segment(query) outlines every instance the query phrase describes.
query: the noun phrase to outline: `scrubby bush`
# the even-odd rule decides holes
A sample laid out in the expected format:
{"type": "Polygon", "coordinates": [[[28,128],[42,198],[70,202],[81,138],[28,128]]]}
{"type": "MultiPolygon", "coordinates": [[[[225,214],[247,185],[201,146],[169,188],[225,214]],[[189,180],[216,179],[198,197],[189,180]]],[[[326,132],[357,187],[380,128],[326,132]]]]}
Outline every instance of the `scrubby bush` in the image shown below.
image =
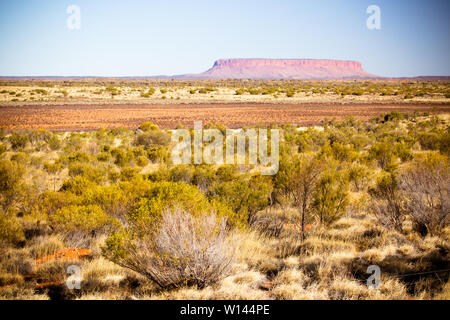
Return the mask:
{"type": "Polygon", "coordinates": [[[8,214],[4,212],[0,212],[0,248],[7,244],[11,244],[15,245],[24,241],[25,237],[21,226],[17,218],[12,214],[8,214]]]}
{"type": "Polygon", "coordinates": [[[57,135],[55,134],[53,134],[47,141],[48,145],[51,150],[56,150],[60,149],[62,144],[57,135]]]}
{"type": "Polygon", "coordinates": [[[402,231],[403,222],[405,221],[406,215],[402,203],[402,198],[398,186],[397,178],[391,173],[389,174],[384,174],[380,177],[378,179],[375,187],[369,189],[369,193],[371,197],[372,201],[371,209],[375,216],[382,225],[389,228],[394,228],[395,230],[402,231]]]}
{"type": "Polygon", "coordinates": [[[413,159],[413,154],[409,146],[404,142],[400,142],[395,145],[394,150],[395,155],[397,155],[403,163],[404,162],[409,161],[413,159]]]}
{"type": "Polygon", "coordinates": [[[0,198],[2,206],[5,211],[10,206],[14,204],[23,189],[21,186],[22,184],[22,177],[26,171],[25,170],[22,165],[16,162],[11,161],[7,160],[0,160],[0,198]]]}
{"type": "Polygon", "coordinates": [[[348,203],[348,181],[345,172],[340,172],[333,169],[326,171],[319,180],[313,196],[312,204],[313,212],[318,218],[320,222],[328,225],[334,222],[344,214],[348,203]]]}
{"type": "Polygon", "coordinates": [[[104,252],[107,257],[118,264],[145,276],[162,289],[178,288],[184,286],[194,286],[201,288],[215,283],[229,274],[235,247],[229,237],[224,219],[219,219],[213,214],[205,214],[195,217],[189,213],[179,210],[165,211],[162,217],[162,221],[158,228],[153,228],[149,226],[143,230],[143,236],[128,241],[124,235],[119,233],[107,240],[104,252]]]}
{"type": "Polygon", "coordinates": [[[188,208],[192,214],[196,214],[209,210],[210,206],[207,200],[199,191],[196,187],[180,182],[158,182],[150,185],[148,189],[140,200],[136,209],[130,212],[130,218],[132,221],[139,222],[157,221],[161,216],[163,211],[169,208],[173,208],[177,207],[184,208],[188,208]]]}
{"type": "Polygon", "coordinates": [[[403,114],[401,112],[397,111],[393,111],[385,115],[384,118],[385,121],[389,121],[400,120],[404,118],[403,114]]]}
{"type": "Polygon", "coordinates": [[[441,141],[441,137],[442,137],[439,133],[435,132],[424,132],[419,135],[418,140],[422,148],[426,150],[438,150],[440,149],[441,141]]]}
{"type": "Polygon", "coordinates": [[[147,92],[143,92],[141,93],[141,97],[143,97],[147,98],[151,96],[155,93],[155,89],[151,87],[151,88],[148,89],[147,92]]]}
{"type": "Polygon", "coordinates": [[[55,214],[49,216],[49,220],[53,228],[65,231],[101,232],[106,231],[118,226],[118,222],[116,221],[105,213],[99,205],[88,205],[84,206],[76,205],[71,205],[57,210],[55,214]]]}
{"type": "Polygon", "coordinates": [[[406,213],[410,215],[412,219],[414,229],[422,235],[438,235],[446,226],[450,225],[450,170],[447,158],[431,154],[422,159],[418,160],[409,168],[399,176],[399,189],[405,199],[404,204],[406,213]]]}
{"type": "Polygon", "coordinates": [[[86,163],[74,162],[69,165],[69,176],[73,177],[80,176],[81,176],[89,180],[97,183],[101,183],[104,181],[105,177],[106,171],[104,168],[92,165],[93,164],[86,163]]]}
{"type": "Polygon", "coordinates": [[[215,182],[216,182],[216,176],[212,166],[206,165],[202,166],[195,166],[194,173],[193,171],[192,183],[198,187],[201,191],[205,191],[212,187],[215,182]]]}
{"type": "Polygon", "coordinates": [[[136,164],[141,167],[144,167],[148,165],[149,161],[147,157],[143,156],[138,156],[136,159],[136,164]]]}
{"type": "Polygon", "coordinates": [[[123,168],[122,169],[120,173],[120,179],[123,181],[130,181],[139,174],[140,169],[139,168],[135,168],[128,166],[127,166],[123,168]]]}
{"type": "Polygon", "coordinates": [[[122,167],[129,164],[133,158],[133,153],[128,150],[124,150],[123,148],[115,148],[111,150],[111,155],[115,158],[114,163],[117,165],[122,167]]]}
{"type": "Polygon", "coordinates": [[[257,212],[265,208],[268,204],[269,196],[272,190],[271,182],[260,176],[255,176],[247,180],[244,178],[240,178],[234,181],[228,181],[220,184],[212,191],[212,195],[220,201],[226,204],[236,213],[242,216],[245,216],[247,221],[257,212]]]}
{"type": "Polygon", "coordinates": [[[29,155],[23,152],[19,152],[14,154],[13,154],[10,159],[12,161],[19,163],[23,165],[26,165],[30,160],[30,159],[29,155]]]}
{"type": "Polygon", "coordinates": [[[29,141],[29,139],[28,135],[24,134],[22,135],[18,133],[13,132],[10,137],[10,141],[12,149],[17,150],[19,150],[24,149],[29,141]]]}
{"type": "Polygon", "coordinates": [[[88,179],[82,176],[76,176],[72,179],[68,179],[64,181],[60,190],[63,191],[68,191],[77,195],[81,195],[88,190],[94,187],[95,183],[88,179]]]}
{"type": "Polygon", "coordinates": [[[146,149],[148,149],[152,146],[154,145],[159,146],[167,146],[170,142],[171,139],[169,134],[166,133],[162,131],[150,131],[138,135],[135,140],[134,144],[138,146],[142,146],[146,149]]]}
{"type": "Polygon", "coordinates": [[[374,160],[376,160],[378,164],[382,169],[386,169],[389,165],[393,163],[394,159],[394,151],[392,145],[386,142],[379,142],[374,145],[373,145],[369,151],[369,159],[374,160]]]}
{"type": "Polygon", "coordinates": [[[144,122],[139,126],[139,130],[140,129],[144,131],[159,131],[159,127],[155,124],[151,122],[144,122]]]}
{"type": "Polygon", "coordinates": [[[357,192],[363,189],[367,184],[369,180],[369,171],[367,167],[358,163],[353,163],[349,169],[348,170],[348,174],[349,182],[353,184],[357,192]]]}
{"type": "Polygon", "coordinates": [[[184,182],[188,184],[192,182],[194,171],[192,167],[188,165],[177,165],[171,169],[169,174],[170,176],[170,180],[176,182],[184,182]]]}

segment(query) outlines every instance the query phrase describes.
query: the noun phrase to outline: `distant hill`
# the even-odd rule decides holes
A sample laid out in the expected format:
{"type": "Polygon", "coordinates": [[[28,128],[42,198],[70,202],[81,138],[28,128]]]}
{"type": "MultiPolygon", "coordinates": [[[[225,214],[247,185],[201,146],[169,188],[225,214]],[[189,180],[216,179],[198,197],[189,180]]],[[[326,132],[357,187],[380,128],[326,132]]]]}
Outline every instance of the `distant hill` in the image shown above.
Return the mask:
{"type": "Polygon", "coordinates": [[[177,78],[212,79],[224,78],[237,79],[298,79],[302,80],[323,79],[337,79],[354,78],[359,79],[380,78],[367,72],[362,67],[360,62],[354,61],[328,60],[302,59],[221,59],[216,61],[211,69],[199,74],[192,74],[177,76],[177,78]]]}

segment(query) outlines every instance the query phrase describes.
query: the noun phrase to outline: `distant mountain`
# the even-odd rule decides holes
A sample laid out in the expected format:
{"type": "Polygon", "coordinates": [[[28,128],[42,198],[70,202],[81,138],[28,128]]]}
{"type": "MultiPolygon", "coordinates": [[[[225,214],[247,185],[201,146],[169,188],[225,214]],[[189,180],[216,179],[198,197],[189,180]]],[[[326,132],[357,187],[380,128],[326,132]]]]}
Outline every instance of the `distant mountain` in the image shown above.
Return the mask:
{"type": "Polygon", "coordinates": [[[240,79],[299,79],[303,80],[324,79],[361,79],[380,78],[367,72],[362,67],[360,62],[354,61],[328,60],[302,59],[221,59],[216,61],[211,69],[199,74],[191,74],[176,76],[174,78],[215,79],[221,78],[240,79]]]}

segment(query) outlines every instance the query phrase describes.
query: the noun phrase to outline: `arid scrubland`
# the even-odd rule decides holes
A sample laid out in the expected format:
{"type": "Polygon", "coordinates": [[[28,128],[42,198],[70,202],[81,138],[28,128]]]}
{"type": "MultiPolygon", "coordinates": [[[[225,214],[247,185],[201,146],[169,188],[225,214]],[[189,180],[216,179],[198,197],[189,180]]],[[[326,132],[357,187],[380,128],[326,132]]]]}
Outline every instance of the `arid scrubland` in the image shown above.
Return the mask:
{"type": "Polygon", "coordinates": [[[229,102],[292,103],[305,102],[328,102],[337,100],[343,102],[355,101],[360,102],[370,101],[387,102],[391,101],[404,102],[414,101],[419,102],[448,102],[450,98],[449,81],[401,80],[343,80],[311,81],[289,80],[191,80],[169,79],[165,80],[149,79],[121,79],[93,78],[91,79],[61,79],[57,80],[33,79],[0,79],[0,103],[8,105],[61,103],[65,104],[120,103],[146,103],[155,104],[164,103],[229,102]]]}
{"type": "MultiPolygon", "coordinates": [[[[450,135],[448,117],[392,112],[368,121],[358,121],[352,118],[340,122],[328,121],[319,127],[303,128],[292,125],[280,126],[280,169],[274,176],[261,176],[256,165],[173,165],[170,156],[172,146],[170,132],[150,123],[143,123],[138,130],[116,129],[85,132],[52,132],[45,130],[1,130],[0,135],[0,299],[450,299],[450,252],[449,177],[450,135]],[[70,290],[66,287],[67,268],[72,265],[80,267],[81,288],[70,290]],[[369,265],[378,265],[381,271],[380,289],[369,288],[366,283],[369,265]]],[[[223,124],[206,125],[225,131],[223,124]]],[[[164,94],[171,98],[170,85],[164,94]]],[[[134,95],[147,94],[138,88],[134,95]]]]}

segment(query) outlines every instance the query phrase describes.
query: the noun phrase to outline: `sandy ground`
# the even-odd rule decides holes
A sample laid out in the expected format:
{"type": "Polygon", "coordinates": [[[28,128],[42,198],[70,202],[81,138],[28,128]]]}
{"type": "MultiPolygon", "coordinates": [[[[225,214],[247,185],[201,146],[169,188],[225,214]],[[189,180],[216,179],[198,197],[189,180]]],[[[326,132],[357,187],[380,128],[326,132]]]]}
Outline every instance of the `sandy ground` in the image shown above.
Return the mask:
{"type": "MultiPolygon", "coordinates": [[[[241,95],[236,95],[236,90],[240,87],[226,88],[222,87],[210,92],[190,94],[190,90],[199,90],[200,86],[172,87],[154,87],[154,94],[148,97],[142,97],[141,94],[146,92],[149,87],[115,86],[118,92],[116,96],[105,90],[106,86],[81,86],[71,87],[57,86],[53,87],[31,86],[0,86],[0,106],[41,105],[51,105],[62,104],[66,105],[121,104],[168,104],[191,103],[260,103],[283,104],[314,103],[349,103],[353,102],[358,103],[376,102],[383,103],[450,103],[450,99],[440,94],[432,94],[422,97],[416,96],[412,99],[405,99],[403,94],[395,96],[391,95],[383,96],[376,94],[350,95],[342,96],[331,92],[318,94],[298,92],[292,97],[288,97],[284,94],[269,94],[265,95],[259,94],[253,95],[246,92],[241,95]],[[45,94],[36,92],[34,90],[45,90],[45,94]]],[[[440,90],[444,92],[444,85],[440,90]]]]}
{"type": "Polygon", "coordinates": [[[396,110],[403,112],[428,112],[440,114],[450,113],[450,103],[421,103],[417,102],[385,103],[376,102],[366,103],[355,102],[349,103],[329,103],[270,104],[266,103],[228,103],[174,104],[119,104],[23,105],[0,106],[0,126],[4,126],[10,129],[17,128],[38,128],[61,131],[82,130],[94,130],[100,128],[115,128],[119,127],[136,128],[143,122],[150,121],[164,128],[174,128],[178,123],[189,127],[193,127],[193,122],[201,120],[204,124],[218,122],[232,128],[237,128],[254,124],[289,123],[307,125],[317,124],[326,119],[334,118],[339,120],[349,116],[364,120],[368,119],[396,110]]]}

